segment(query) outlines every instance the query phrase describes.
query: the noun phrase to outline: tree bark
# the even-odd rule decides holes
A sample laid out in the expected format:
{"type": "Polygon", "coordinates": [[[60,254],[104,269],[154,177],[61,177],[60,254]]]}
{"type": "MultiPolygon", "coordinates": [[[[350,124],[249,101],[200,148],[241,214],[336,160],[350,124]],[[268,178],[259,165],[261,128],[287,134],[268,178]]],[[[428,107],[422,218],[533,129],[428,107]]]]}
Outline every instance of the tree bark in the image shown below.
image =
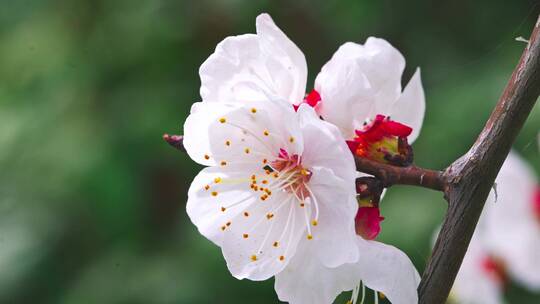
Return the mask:
{"type": "Polygon", "coordinates": [[[444,174],[448,183],[445,195],[450,205],[430,260],[422,278],[419,290],[420,304],[434,304],[445,303],[471,239],[484,205],[497,175],[527,117],[532,109],[540,93],[540,17],[539,17],[528,44],[503,93],[479,137],[468,152],[446,169],[444,174]]]}

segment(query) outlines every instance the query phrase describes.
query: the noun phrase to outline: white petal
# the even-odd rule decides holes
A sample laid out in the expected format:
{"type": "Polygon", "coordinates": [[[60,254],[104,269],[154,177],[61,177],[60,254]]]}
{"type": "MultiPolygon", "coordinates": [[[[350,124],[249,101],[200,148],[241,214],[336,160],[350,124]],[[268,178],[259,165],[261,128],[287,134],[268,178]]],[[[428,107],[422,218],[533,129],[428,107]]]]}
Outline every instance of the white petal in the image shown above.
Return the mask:
{"type": "MultiPolygon", "coordinates": [[[[241,213],[253,203],[258,201],[258,196],[253,196],[248,192],[251,181],[248,169],[243,166],[228,166],[224,168],[216,167],[209,167],[204,169],[197,175],[192,183],[188,192],[188,201],[186,207],[188,215],[193,223],[196,225],[200,233],[219,246],[222,246],[224,231],[228,228],[227,223],[231,225],[236,216],[241,213]],[[242,202],[234,207],[229,207],[236,202],[242,202]],[[218,183],[215,182],[216,177],[220,179],[218,183]],[[215,191],[217,195],[213,195],[215,191]],[[224,206],[225,210],[221,209],[224,206]]],[[[263,174],[263,170],[258,171],[254,167],[253,174],[263,174]]]]}
{"type": "Polygon", "coordinates": [[[372,241],[366,241],[357,236],[356,243],[360,251],[360,257],[358,262],[353,264],[346,264],[336,268],[325,267],[308,254],[313,250],[312,246],[302,247],[289,266],[276,276],[275,288],[280,300],[296,304],[311,303],[322,304],[331,303],[341,292],[351,290],[361,281],[370,288],[384,293],[393,304],[418,304],[417,288],[420,278],[416,270],[406,255],[394,247],[372,241]]]}
{"type": "Polygon", "coordinates": [[[398,100],[392,106],[389,114],[392,118],[394,120],[404,124],[412,128],[413,130],[410,136],[408,137],[409,143],[413,143],[420,133],[425,111],[425,98],[420,75],[420,69],[417,69],[415,73],[405,88],[398,100]]]}
{"type": "Polygon", "coordinates": [[[308,167],[322,167],[331,169],[338,178],[343,179],[343,183],[350,184],[347,189],[355,193],[354,182],[356,178],[356,170],[353,156],[338,128],[331,124],[318,118],[312,107],[302,104],[298,110],[303,139],[305,143],[302,158],[303,164],[308,167]]]}
{"type": "Polygon", "coordinates": [[[357,244],[359,248],[360,259],[356,266],[359,268],[361,278],[365,285],[370,288],[381,292],[394,304],[414,304],[418,303],[417,287],[420,281],[420,276],[409,258],[401,251],[395,247],[374,241],[367,241],[361,238],[357,238],[357,244]]]}
{"type": "Polygon", "coordinates": [[[327,268],[323,266],[317,258],[312,254],[313,249],[313,243],[305,243],[304,246],[299,246],[298,251],[293,259],[286,268],[275,277],[275,289],[280,300],[292,304],[326,304],[333,303],[334,299],[343,291],[352,290],[359,283],[358,276],[354,267],[327,268]]]}
{"type": "Polygon", "coordinates": [[[313,250],[310,254],[316,255],[324,266],[331,267],[337,267],[345,263],[349,263],[356,262],[358,258],[358,249],[355,243],[357,238],[355,230],[354,221],[358,207],[354,190],[354,181],[347,182],[335,176],[329,169],[323,168],[314,168],[312,178],[308,184],[316,200],[319,214],[317,225],[311,227],[313,238],[313,250]]]}
{"type": "Polygon", "coordinates": [[[354,130],[360,128],[366,119],[373,118],[377,114],[387,114],[390,110],[391,105],[397,100],[401,92],[401,77],[405,64],[404,58],[396,49],[383,39],[370,37],[364,45],[348,42],[340,47],[329,62],[324,65],[315,82],[315,88],[321,94],[322,102],[320,113],[325,119],[339,127],[347,139],[354,137],[354,130]]]}
{"type": "Polygon", "coordinates": [[[215,51],[202,65],[199,72],[201,79],[201,96],[204,102],[246,102],[265,99],[269,96],[281,97],[291,103],[299,103],[304,96],[307,77],[307,67],[303,53],[285,35],[273,22],[267,14],[262,14],[257,19],[257,35],[250,34],[228,37],[218,44],[215,51]]]}
{"type": "Polygon", "coordinates": [[[225,232],[222,250],[230,271],[237,279],[265,280],[280,272],[295,254],[298,243],[305,234],[304,216],[302,209],[289,194],[281,193],[275,193],[266,201],[259,201],[245,209],[251,216],[238,215],[229,229],[225,232]],[[270,213],[274,215],[270,220],[266,215],[270,213]]]}
{"type": "Polygon", "coordinates": [[[267,100],[262,102],[254,101],[248,104],[214,103],[195,103],[189,116],[184,125],[184,145],[189,156],[195,161],[204,165],[219,165],[223,162],[227,164],[258,164],[262,166],[265,159],[270,161],[278,155],[280,147],[291,153],[301,154],[303,147],[302,135],[297,123],[294,123],[296,118],[294,111],[291,107],[277,100],[267,100]],[[292,142],[288,141],[290,137],[297,138],[292,142]]]}

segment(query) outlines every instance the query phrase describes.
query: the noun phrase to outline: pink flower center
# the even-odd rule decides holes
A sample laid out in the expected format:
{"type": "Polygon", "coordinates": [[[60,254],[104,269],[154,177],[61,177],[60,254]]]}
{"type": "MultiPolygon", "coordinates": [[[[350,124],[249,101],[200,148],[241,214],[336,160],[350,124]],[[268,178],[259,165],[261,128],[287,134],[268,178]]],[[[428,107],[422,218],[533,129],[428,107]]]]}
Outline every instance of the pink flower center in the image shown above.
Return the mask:
{"type": "Polygon", "coordinates": [[[303,199],[311,196],[306,184],[312,176],[312,172],[302,166],[301,157],[295,154],[290,156],[287,151],[281,148],[277,159],[270,163],[271,168],[279,172],[279,177],[282,181],[281,187],[286,191],[290,193],[294,193],[297,197],[303,199]]]}
{"type": "Polygon", "coordinates": [[[507,277],[506,268],[503,261],[493,256],[487,255],[489,256],[484,257],[481,263],[482,270],[499,285],[505,285],[507,282],[507,277]]]}
{"type": "Polygon", "coordinates": [[[533,196],[533,207],[534,213],[537,219],[540,221],[540,186],[537,186],[537,187],[533,196]]]}

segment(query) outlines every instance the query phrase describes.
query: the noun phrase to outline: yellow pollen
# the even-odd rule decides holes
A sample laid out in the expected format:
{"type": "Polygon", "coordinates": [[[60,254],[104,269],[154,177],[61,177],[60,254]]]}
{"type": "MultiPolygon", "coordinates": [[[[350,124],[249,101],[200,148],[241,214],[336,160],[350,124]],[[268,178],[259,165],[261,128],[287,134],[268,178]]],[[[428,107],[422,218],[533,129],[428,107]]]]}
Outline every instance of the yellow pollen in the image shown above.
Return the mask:
{"type": "Polygon", "coordinates": [[[225,123],[226,122],[226,118],[223,117],[219,119],[220,124],[221,123],[225,123]]]}
{"type": "Polygon", "coordinates": [[[248,212],[244,212],[244,216],[247,217],[249,216],[249,213],[248,212]]]}
{"type": "Polygon", "coordinates": [[[252,113],[256,113],[257,111],[257,109],[256,108],[252,108],[251,111],[252,113]]]}
{"type": "Polygon", "coordinates": [[[220,183],[222,179],[220,177],[216,177],[214,180],[215,183],[220,183]]]}
{"type": "Polygon", "coordinates": [[[270,135],[268,134],[270,133],[266,130],[262,133],[266,136],[270,135]]]}
{"type": "Polygon", "coordinates": [[[211,159],[210,158],[210,156],[206,154],[205,153],[204,158],[207,160],[211,159]]]}
{"type": "Polygon", "coordinates": [[[243,238],[246,239],[250,236],[247,234],[243,234],[243,238]]]}
{"type": "Polygon", "coordinates": [[[307,176],[309,173],[310,172],[305,169],[303,167],[300,172],[302,175],[307,176]]]}
{"type": "Polygon", "coordinates": [[[251,261],[257,261],[257,256],[255,255],[253,255],[250,257],[251,261]]]}
{"type": "Polygon", "coordinates": [[[252,180],[256,180],[256,175],[252,175],[251,178],[252,180]]]}
{"type": "Polygon", "coordinates": [[[231,222],[230,221],[226,223],[226,225],[227,227],[231,225],[231,222]]]}
{"type": "Polygon", "coordinates": [[[276,241],[273,243],[273,247],[278,247],[279,246],[279,242],[276,241]]]}
{"type": "Polygon", "coordinates": [[[317,220],[313,220],[312,223],[313,226],[317,226],[318,225],[318,221],[317,220]]]}
{"type": "Polygon", "coordinates": [[[263,159],[262,161],[264,165],[265,164],[267,163],[267,159],[263,159]]]}
{"type": "Polygon", "coordinates": [[[264,191],[269,195],[273,194],[272,193],[267,187],[264,191]]]}
{"type": "Polygon", "coordinates": [[[221,229],[223,232],[226,228],[226,226],[222,226],[221,229]]]}
{"type": "Polygon", "coordinates": [[[253,189],[254,191],[258,191],[259,187],[257,185],[253,185],[253,189]]]}
{"type": "Polygon", "coordinates": [[[262,184],[267,184],[268,182],[268,180],[264,180],[263,179],[262,184]]]}
{"type": "Polygon", "coordinates": [[[308,234],[307,237],[308,240],[312,240],[313,238],[314,237],[310,234],[308,234]]]}
{"type": "Polygon", "coordinates": [[[274,217],[274,214],[273,213],[269,213],[266,215],[267,219],[270,219],[274,217]]]}
{"type": "Polygon", "coordinates": [[[289,142],[292,143],[293,143],[295,139],[293,139],[295,138],[291,136],[289,139],[289,142]]]}
{"type": "Polygon", "coordinates": [[[221,161],[220,165],[223,166],[224,166],[228,163],[225,161],[221,161]]]}
{"type": "Polygon", "coordinates": [[[267,199],[267,195],[263,195],[259,198],[263,201],[267,199]]]}
{"type": "Polygon", "coordinates": [[[272,172],[270,170],[266,169],[265,170],[266,174],[268,175],[272,172]]]}
{"type": "Polygon", "coordinates": [[[274,175],[274,178],[278,178],[279,176],[279,174],[278,173],[274,173],[273,177],[274,175]]]}
{"type": "Polygon", "coordinates": [[[286,258],[284,256],[280,256],[279,259],[281,261],[282,261],[286,258]]]}
{"type": "Polygon", "coordinates": [[[300,203],[300,207],[304,207],[305,205],[305,203],[300,203]]]}
{"type": "Polygon", "coordinates": [[[214,191],[210,194],[213,196],[217,196],[218,194],[218,192],[216,191],[214,191]]]}
{"type": "Polygon", "coordinates": [[[231,141],[227,140],[225,143],[226,146],[230,146],[231,145],[231,141]]]}
{"type": "Polygon", "coordinates": [[[210,186],[209,185],[205,185],[204,188],[205,190],[209,190],[210,188],[210,186]]]}
{"type": "Polygon", "coordinates": [[[244,152],[247,154],[249,154],[250,153],[250,149],[249,148],[245,148],[244,152]]]}
{"type": "Polygon", "coordinates": [[[225,207],[221,207],[221,211],[224,212],[226,211],[226,208],[225,207]]]}

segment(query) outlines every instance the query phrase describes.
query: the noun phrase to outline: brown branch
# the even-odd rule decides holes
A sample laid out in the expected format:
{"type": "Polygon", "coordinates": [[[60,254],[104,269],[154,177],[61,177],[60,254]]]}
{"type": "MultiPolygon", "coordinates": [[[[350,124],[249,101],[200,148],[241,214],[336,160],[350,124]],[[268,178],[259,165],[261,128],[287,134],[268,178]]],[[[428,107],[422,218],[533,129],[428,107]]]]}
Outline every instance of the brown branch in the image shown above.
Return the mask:
{"type": "Polygon", "coordinates": [[[374,176],[381,180],[386,188],[397,184],[418,186],[440,191],[444,191],[446,182],[443,175],[443,172],[420,168],[415,166],[401,167],[385,164],[359,157],[355,157],[356,166],[357,170],[374,176]]]}
{"type": "Polygon", "coordinates": [[[460,266],[488,195],[496,177],[514,141],[540,94],[540,17],[539,17],[528,44],[503,93],[496,107],[493,111],[483,130],[470,150],[463,156],[446,169],[445,176],[449,183],[446,192],[446,196],[449,202],[449,208],[430,260],[424,273],[419,289],[420,304],[435,304],[444,303],[448,295],[460,266]]]}

